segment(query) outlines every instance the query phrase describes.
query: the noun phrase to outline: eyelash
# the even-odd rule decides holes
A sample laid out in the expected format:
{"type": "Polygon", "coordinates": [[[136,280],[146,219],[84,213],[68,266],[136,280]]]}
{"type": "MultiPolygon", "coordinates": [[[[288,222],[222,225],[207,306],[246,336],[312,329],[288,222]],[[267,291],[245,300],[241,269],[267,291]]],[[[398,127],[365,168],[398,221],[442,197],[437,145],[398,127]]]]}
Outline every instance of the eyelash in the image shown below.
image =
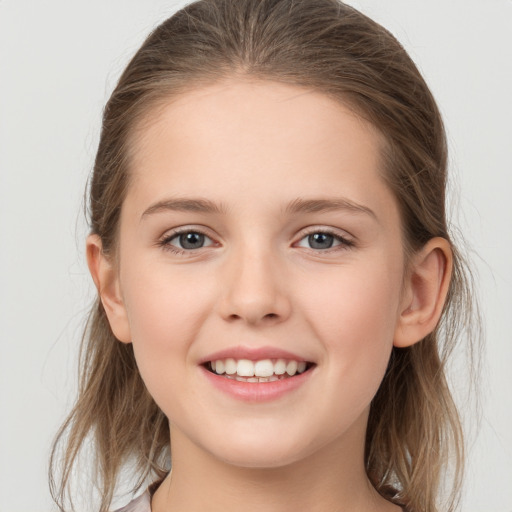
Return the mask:
{"type": "Polygon", "coordinates": [[[178,247],[171,245],[170,242],[178,237],[183,234],[190,234],[192,233],[201,235],[210,240],[213,240],[205,232],[200,229],[183,228],[181,229],[176,229],[171,233],[164,236],[157,244],[165,250],[173,253],[174,254],[187,256],[203,248],[195,249],[182,249],[178,247]]]}
{"type": "MultiPolygon", "coordinates": [[[[158,241],[158,246],[177,255],[183,255],[188,256],[199,250],[205,248],[203,247],[196,249],[182,249],[171,244],[170,242],[183,234],[192,234],[192,233],[201,235],[213,242],[211,245],[215,245],[215,243],[205,232],[200,229],[195,229],[186,228],[182,229],[178,229],[167,235],[158,241]]],[[[303,234],[297,243],[300,242],[311,235],[320,234],[332,236],[335,242],[339,242],[340,244],[324,249],[305,248],[314,252],[323,254],[335,251],[346,250],[355,246],[354,242],[331,230],[319,228],[313,228],[303,234]]]]}
{"type": "Polygon", "coordinates": [[[308,237],[315,234],[320,234],[332,236],[334,240],[340,244],[326,249],[321,249],[307,248],[316,253],[324,254],[342,250],[346,250],[354,247],[355,243],[351,240],[344,237],[335,231],[323,228],[315,228],[313,227],[304,233],[299,242],[308,237]]]}

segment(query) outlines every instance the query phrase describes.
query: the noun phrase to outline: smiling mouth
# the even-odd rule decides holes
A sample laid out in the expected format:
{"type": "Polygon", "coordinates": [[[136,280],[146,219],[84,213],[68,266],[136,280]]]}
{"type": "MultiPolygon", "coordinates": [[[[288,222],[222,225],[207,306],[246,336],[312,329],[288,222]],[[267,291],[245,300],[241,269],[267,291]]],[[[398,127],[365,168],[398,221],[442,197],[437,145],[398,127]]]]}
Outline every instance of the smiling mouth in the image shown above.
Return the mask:
{"type": "Polygon", "coordinates": [[[227,358],[208,362],[203,365],[210,372],[220,376],[242,382],[258,383],[265,382],[273,382],[294,377],[308,371],[316,365],[314,363],[303,361],[280,359],[265,359],[254,361],[246,359],[239,359],[227,358]]]}

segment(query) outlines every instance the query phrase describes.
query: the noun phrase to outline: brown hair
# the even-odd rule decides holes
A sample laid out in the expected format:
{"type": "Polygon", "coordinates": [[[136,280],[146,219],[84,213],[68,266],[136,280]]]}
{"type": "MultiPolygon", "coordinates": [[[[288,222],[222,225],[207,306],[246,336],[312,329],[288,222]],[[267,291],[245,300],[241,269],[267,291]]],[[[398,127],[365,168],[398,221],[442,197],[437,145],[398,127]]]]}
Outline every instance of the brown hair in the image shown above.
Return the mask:
{"type": "MultiPolygon", "coordinates": [[[[277,81],[316,90],[346,104],[371,122],[384,135],[387,142],[384,157],[386,179],[401,208],[406,253],[410,254],[438,235],[450,241],[445,214],[447,155],[445,132],[438,108],[423,78],[401,45],[387,30],[354,9],[336,0],[202,0],[189,4],[153,31],[128,65],[105,107],[101,136],[90,187],[90,219],[92,233],[100,235],[105,254],[115,254],[120,211],[129,182],[130,138],[151,109],[170,97],[188,89],[235,76],[277,81]]],[[[453,462],[453,481],[443,511],[455,510],[460,489],[464,455],[460,420],[446,381],[445,368],[447,358],[460,338],[470,345],[472,336],[462,336],[473,317],[470,274],[454,245],[454,271],[441,322],[436,331],[408,349],[393,349],[386,375],[372,403],[367,432],[365,458],[368,477],[379,493],[415,512],[437,512],[440,481],[449,459],[453,462]]],[[[90,436],[96,456],[102,512],[110,506],[119,473],[128,460],[135,460],[136,489],[149,477],[162,476],[168,471],[169,430],[167,420],[148,393],[138,372],[131,345],[118,342],[112,333],[100,300],[93,307],[81,348],[79,392],[77,402],[56,437],[50,464],[50,483],[53,497],[63,511],[72,473],[82,447],[90,436]],[[62,473],[56,483],[60,445],[64,444],[62,473]]]]}

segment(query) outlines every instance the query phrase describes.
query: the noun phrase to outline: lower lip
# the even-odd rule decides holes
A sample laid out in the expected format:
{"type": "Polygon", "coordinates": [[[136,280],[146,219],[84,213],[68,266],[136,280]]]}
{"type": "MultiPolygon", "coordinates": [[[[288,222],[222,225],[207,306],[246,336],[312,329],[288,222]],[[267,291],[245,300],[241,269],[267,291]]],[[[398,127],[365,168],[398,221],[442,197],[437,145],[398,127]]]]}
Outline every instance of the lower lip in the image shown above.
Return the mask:
{"type": "Polygon", "coordinates": [[[271,382],[256,383],[239,381],[218,375],[209,371],[202,366],[201,369],[211,384],[221,391],[239,400],[254,402],[262,402],[276,400],[298,388],[310,378],[313,369],[310,369],[301,374],[297,374],[294,376],[271,382]]]}

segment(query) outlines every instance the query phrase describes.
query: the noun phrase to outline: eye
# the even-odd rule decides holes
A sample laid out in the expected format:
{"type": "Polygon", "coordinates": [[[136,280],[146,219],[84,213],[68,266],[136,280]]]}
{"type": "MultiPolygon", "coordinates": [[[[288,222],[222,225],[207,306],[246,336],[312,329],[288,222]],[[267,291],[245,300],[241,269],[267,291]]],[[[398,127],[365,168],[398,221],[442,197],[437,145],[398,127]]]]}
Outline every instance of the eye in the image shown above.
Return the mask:
{"type": "Polygon", "coordinates": [[[213,245],[214,242],[206,235],[198,231],[189,230],[189,231],[176,232],[166,237],[161,241],[161,245],[176,252],[190,251],[213,245]]]}
{"type": "Polygon", "coordinates": [[[307,242],[311,248],[316,249],[327,249],[332,247],[335,241],[335,239],[333,235],[325,233],[315,233],[307,236],[307,242]]]}
{"type": "Polygon", "coordinates": [[[298,242],[297,246],[318,250],[327,250],[337,246],[348,247],[352,246],[354,244],[337,234],[321,231],[316,231],[305,236],[298,242]]]}

